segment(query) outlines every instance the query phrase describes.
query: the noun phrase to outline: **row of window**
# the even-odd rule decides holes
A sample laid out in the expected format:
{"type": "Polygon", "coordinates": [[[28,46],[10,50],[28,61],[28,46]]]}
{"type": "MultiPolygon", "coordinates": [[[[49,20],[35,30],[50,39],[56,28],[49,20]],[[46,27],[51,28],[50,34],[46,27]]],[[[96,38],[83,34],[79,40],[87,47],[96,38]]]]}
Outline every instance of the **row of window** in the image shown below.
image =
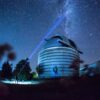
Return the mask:
{"type": "Polygon", "coordinates": [[[58,67],[54,66],[56,67],[44,67],[42,68],[44,72],[53,71],[54,68],[57,68],[58,71],[70,71],[68,70],[72,71],[76,71],[77,70],[67,67],[58,67]]]}
{"type": "Polygon", "coordinates": [[[39,62],[42,63],[51,63],[49,64],[58,63],[56,64],[63,63],[61,64],[65,63],[68,64],[66,63],[71,64],[72,64],[74,60],[72,59],[66,59],[68,60],[64,59],[60,60],[59,58],[59,60],[57,59],[53,60],[55,59],[51,60],[46,60],[39,62]]]}
{"type": "Polygon", "coordinates": [[[72,60],[77,59],[79,59],[79,57],[74,56],[72,56],[68,55],[70,56],[66,55],[68,56],[64,55],[65,56],[59,55],[61,56],[57,55],[58,56],[54,55],[56,56],[47,56],[39,57],[38,60],[41,61],[53,59],[61,59],[59,60],[63,59],[64,61],[64,59],[68,60],[69,59],[74,59],[72,60]]]}
{"type": "Polygon", "coordinates": [[[78,55],[78,52],[75,50],[74,49],[67,49],[67,48],[66,49],[65,48],[61,48],[59,49],[58,47],[56,50],[55,48],[49,50],[49,49],[46,49],[42,51],[39,54],[40,56],[46,55],[46,54],[48,55],[48,54],[54,54],[55,53],[57,54],[57,53],[62,53],[63,54],[64,53],[64,54],[67,53],[68,54],[71,53],[72,54],[78,55]],[[61,49],[61,50],[60,50],[61,49]]]}
{"type": "Polygon", "coordinates": [[[41,68],[43,65],[43,67],[47,66],[48,67],[58,66],[58,67],[62,66],[66,66],[65,67],[69,65],[68,63],[66,64],[49,64],[46,63],[42,64],[41,68]]]}
{"type": "Polygon", "coordinates": [[[45,64],[51,65],[58,64],[56,65],[62,64],[63,65],[64,64],[69,64],[70,65],[74,62],[70,61],[58,61],[60,62],[54,61],[49,62],[51,61],[46,62],[48,61],[44,62],[38,62],[41,63],[44,65],[45,64]]]}
{"type": "Polygon", "coordinates": [[[53,57],[77,57],[75,58],[80,57],[78,55],[74,54],[66,53],[62,54],[58,52],[59,53],[54,53],[46,54],[38,57],[40,58],[53,57]]]}
{"type": "Polygon", "coordinates": [[[41,51],[40,52],[40,53],[45,51],[45,52],[58,50],[60,51],[64,50],[62,51],[72,51],[76,52],[78,51],[72,48],[66,47],[51,47],[46,49],[45,49],[41,51]]]}
{"type": "Polygon", "coordinates": [[[77,75],[77,72],[68,71],[64,72],[59,71],[58,73],[48,72],[43,72],[45,73],[38,75],[43,78],[44,77],[57,77],[55,76],[59,77],[66,76],[71,77],[77,75]]]}
{"type": "Polygon", "coordinates": [[[79,57],[77,54],[77,56],[73,54],[63,54],[63,55],[59,53],[60,54],[56,53],[54,55],[48,54],[50,55],[43,55],[38,57],[41,58],[71,58],[75,57],[75,58],[79,57]]]}
{"type": "Polygon", "coordinates": [[[75,52],[68,51],[64,52],[66,51],[62,51],[60,52],[55,50],[55,52],[49,51],[45,53],[41,52],[39,55],[41,56],[48,55],[61,54],[62,55],[67,54],[65,55],[70,54],[71,55],[72,54],[78,56],[79,56],[79,54],[75,52]]]}
{"type": "Polygon", "coordinates": [[[61,57],[57,56],[59,57],[53,56],[55,57],[48,57],[40,59],[39,60],[40,62],[47,61],[56,61],[54,60],[58,61],[62,61],[63,60],[64,61],[71,60],[75,61],[74,60],[79,58],[74,57],[69,57],[71,56],[68,57],[64,56],[66,57],[61,57]]]}

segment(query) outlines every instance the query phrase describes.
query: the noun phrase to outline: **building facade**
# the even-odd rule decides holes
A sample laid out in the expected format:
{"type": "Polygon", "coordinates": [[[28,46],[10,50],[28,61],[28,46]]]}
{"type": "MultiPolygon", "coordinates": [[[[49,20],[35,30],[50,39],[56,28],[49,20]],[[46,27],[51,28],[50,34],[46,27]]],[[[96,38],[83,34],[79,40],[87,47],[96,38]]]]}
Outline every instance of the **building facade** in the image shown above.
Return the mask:
{"type": "Polygon", "coordinates": [[[79,51],[78,51],[76,46],[74,42],[72,40],[68,39],[64,36],[54,36],[50,38],[45,40],[45,42],[42,48],[39,53],[38,60],[38,72],[39,78],[54,78],[67,77],[71,77],[78,76],[79,70],[79,62],[78,62],[80,58],[79,55],[79,51]]]}

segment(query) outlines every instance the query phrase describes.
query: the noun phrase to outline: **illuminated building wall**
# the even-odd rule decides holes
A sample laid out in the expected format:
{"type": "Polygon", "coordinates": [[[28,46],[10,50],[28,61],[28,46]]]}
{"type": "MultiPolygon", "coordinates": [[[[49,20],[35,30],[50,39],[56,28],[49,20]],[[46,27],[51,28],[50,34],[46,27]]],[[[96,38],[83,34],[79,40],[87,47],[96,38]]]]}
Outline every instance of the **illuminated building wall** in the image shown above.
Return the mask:
{"type": "Polygon", "coordinates": [[[68,39],[64,36],[54,36],[48,39],[46,39],[46,40],[40,52],[39,51],[38,63],[39,67],[38,65],[40,71],[38,73],[40,78],[48,78],[63,77],[70,77],[77,76],[78,74],[79,69],[79,65],[75,64],[75,61],[79,59],[79,53],[76,46],[73,41],[72,41],[68,39]]]}

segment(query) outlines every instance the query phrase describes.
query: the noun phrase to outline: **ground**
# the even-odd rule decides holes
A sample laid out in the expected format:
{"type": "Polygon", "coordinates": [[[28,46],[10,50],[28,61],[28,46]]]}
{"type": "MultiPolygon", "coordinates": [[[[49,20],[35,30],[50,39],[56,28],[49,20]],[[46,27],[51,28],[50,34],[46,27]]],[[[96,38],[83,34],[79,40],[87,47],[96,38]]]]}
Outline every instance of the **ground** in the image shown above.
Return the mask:
{"type": "Polygon", "coordinates": [[[69,80],[62,79],[52,80],[52,81],[50,80],[44,83],[36,85],[15,85],[5,84],[1,84],[0,93],[0,100],[97,100],[97,97],[100,100],[100,77],[96,77],[92,78],[88,78],[72,79],[67,79],[69,80]]]}

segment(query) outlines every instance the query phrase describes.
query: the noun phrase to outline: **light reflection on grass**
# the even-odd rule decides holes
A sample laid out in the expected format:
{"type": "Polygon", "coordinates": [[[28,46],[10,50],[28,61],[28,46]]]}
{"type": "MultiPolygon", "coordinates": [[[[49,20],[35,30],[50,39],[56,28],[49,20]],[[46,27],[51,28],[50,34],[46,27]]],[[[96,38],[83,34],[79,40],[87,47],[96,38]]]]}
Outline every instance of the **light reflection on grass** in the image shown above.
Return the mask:
{"type": "Polygon", "coordinates": [[[14,84],[27,85],[33,85],[43,83],[39,81],[22,81],[10,80],[3,80],[0,82],[7,84],[14,84]]]}

